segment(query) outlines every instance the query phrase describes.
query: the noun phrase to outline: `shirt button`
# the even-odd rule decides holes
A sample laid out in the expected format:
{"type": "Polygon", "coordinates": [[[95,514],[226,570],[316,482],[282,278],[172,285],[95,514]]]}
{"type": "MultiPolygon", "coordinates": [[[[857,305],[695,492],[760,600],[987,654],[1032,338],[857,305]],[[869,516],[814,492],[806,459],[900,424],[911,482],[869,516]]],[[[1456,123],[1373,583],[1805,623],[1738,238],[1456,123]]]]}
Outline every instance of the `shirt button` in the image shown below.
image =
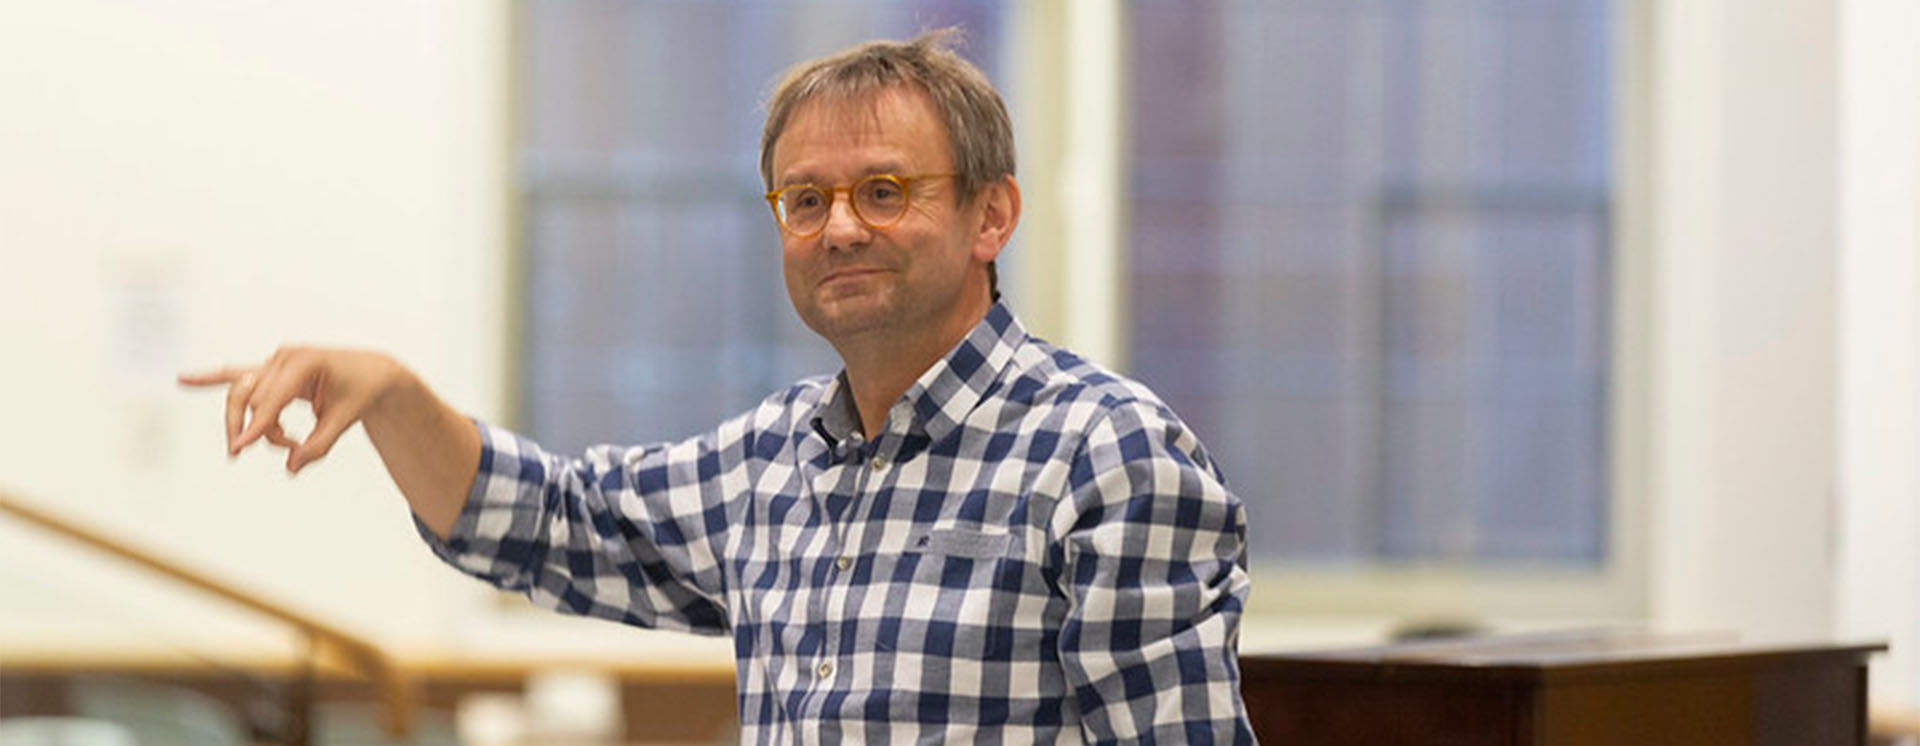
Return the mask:
{"type": "Polygon", "coordinates": [[[872,459],[870,463],[871,468],[875,471],[883,471],[888,465],[884,456],[876,455],[872,459]]]}
{"type": "Polygon", "coordinates": [[[837,557],[836,564],[839,570],[844,571],[849,570],[853,565],[853,560],[847,556],[837,557]]]}
{"type": "Polygon", "coordinates": [[[829,662],[821,662],[817,667],[816,671],[819,678],[826,678],[830,677],[833,671],[833,665],[829,662]]]}

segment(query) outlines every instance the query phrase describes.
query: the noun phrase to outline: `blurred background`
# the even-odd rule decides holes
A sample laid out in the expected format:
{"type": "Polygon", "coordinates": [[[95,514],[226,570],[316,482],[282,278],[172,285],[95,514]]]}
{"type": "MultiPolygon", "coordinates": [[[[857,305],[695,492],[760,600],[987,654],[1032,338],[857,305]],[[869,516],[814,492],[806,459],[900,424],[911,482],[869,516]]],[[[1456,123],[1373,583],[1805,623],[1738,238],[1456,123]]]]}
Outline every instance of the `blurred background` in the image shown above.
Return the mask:
{"type": "Polygon", "coordinates": [[[1920,706],[1920,111],[1920,8],[1904,0],[1132,0],[1038,1],[338,0],[330,2],[0,2],[0,493],[265,599],[309,623],[277,621],[143,572],[15,517],[0,513],[0,715],[22,720],[67,699],[132,722],[148,707],[204,708],[208,731],[256,741],[285,728],[302,686],[340,693],[335,707],[300,713],[326,743],[382,743],[376,707],[346,703],[374,670],[312,627],[341,631],[416,678],[423,738],[470,742],[710,741],[731,734],[731,645],[558,617],[497,594],[433,560],[363,436],[293,481],[267,451],[224,458],[219,396],[176,389],[175,371],[264,358],[285,341],[383,348],[410,364],[456,406],[563,450],[693,435],[801,376],[834,372],[837,359],[789,310],[756,166],[763,97],[786,65],[869,39],[957,24],[1015,118],[1026,216],[1000,265],[1006,298],[1036,333],[1147,382],[1192,424],[1247,505],[1255,586],[1243,651],[1363,644],[1421,628],[1516,630],[1618,625],[1786,640],[1889,640],[1870,678],[1877,706],[1920,706]],[[196,681],[193,692],[152,689],[140,671],[196,681]],[[55,696],[48,682],[80,672],[92,683],[55,696]]]}

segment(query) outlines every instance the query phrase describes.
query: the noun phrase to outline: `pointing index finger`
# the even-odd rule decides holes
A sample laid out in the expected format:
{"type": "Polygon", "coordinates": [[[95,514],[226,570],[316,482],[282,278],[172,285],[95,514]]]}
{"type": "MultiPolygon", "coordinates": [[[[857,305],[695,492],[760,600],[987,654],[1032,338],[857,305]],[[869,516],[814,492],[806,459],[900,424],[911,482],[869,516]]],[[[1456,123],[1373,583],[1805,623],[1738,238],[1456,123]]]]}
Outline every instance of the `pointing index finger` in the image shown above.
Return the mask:
{"type": "Polygon", "coordinates": [[[178,372],[176,379],[178,383],[189,386],[202,387],[231,382],[238,377],[238,370],[231,368],[224,368],[213,371],[195,372],[178,372]]]}

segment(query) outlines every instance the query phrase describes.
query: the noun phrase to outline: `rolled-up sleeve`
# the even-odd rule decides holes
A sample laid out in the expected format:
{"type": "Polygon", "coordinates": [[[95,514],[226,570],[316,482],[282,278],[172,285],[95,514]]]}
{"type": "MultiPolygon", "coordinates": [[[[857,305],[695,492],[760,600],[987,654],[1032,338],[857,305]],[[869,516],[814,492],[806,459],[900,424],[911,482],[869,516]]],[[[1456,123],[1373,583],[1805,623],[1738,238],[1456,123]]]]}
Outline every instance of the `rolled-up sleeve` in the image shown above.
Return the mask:
{"type": "Polygon", "coordinates": [[[618,448],[600,445],[578,459],[558,456],[507,430],[479,422],[483,443],[479,467],[465,504],[445,540],[416,519],[416,528],[437,556],[457,568],[505,590],[523,593],[536,604],[567,613],[603,618],[644,627],[720,635],[728,630],[724,581],[717,547],[724,545],[727,503],[720,484],[724,477],[722,432],[677,443],[618,448]]]}
{"type": "Polygon", "coordinates": [[[1245,521],[1242,507],[1214,471],[1197,442],[1172,415],[1154,404],[1135,402],[1114,408],[1109,416],[1091,426],[1071,467],[1068,496],[1057,504],[1051,525],[1059,550],[1061,587],[1073,597],[1072,609],[1059,638],[1060,653],[1089,742],[1253,743],[1240,691],[1237,652],[1239,620],[1251,586],[1245,568],[1245,521]]]}

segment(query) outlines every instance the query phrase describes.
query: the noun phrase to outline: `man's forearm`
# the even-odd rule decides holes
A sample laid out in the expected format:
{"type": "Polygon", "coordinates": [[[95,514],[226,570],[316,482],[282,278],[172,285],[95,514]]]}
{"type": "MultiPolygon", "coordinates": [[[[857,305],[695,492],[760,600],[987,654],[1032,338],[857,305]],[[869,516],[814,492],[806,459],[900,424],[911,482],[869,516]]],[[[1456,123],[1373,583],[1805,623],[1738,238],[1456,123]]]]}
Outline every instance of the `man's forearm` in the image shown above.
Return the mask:
{"type": "Polygon", "coordinates": [[[390,474],[417,517],[438,536],[446,539],[461,511],[476,475],[482,442],[476,426],[469,418],[443,403],[414,375],[407,371],[364,415],[362,424],[390,474]]]}

